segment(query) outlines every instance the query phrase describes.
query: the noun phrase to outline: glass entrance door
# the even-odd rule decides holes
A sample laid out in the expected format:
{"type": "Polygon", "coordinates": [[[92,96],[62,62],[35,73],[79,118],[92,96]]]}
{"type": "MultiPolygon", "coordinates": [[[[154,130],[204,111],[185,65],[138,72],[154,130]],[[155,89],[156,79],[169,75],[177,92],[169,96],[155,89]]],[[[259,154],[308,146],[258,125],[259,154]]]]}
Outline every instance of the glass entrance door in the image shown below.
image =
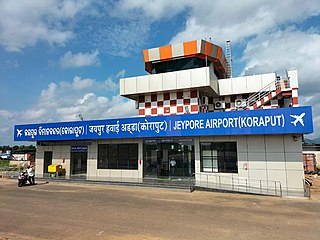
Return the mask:
{"type": "Polygon", "coordinates": [[[146,140],[144,143],[144,177],[157,178],[170,178],[189,177],[194,171],[194,147],[192,139],[163,139],[159,140],[146,140]]]}
{"type": "Polygon", "coordinates": [[[159,170],[158,173],[158,177],[166,177],[170,175],[169,172],[169,157],[168,159],[169,151],[166,149],[160,149],[162,150],[158,150],[157,155],[157,161],[159,170]]]}
{"type": "Polygon", "coordinates": [[[71,153],[71,174],[74,175],[86,174],[87,172],[87,153],[71,153]]]}
{"type": "Polygon", "coordinates": [[[71,171],[71,175],[78,175],[76,176],[86,175],[87,171],[87,146],[72,146],[71,149],[71,154],[70,158],[71,166],[70,165],[71,171]]]}

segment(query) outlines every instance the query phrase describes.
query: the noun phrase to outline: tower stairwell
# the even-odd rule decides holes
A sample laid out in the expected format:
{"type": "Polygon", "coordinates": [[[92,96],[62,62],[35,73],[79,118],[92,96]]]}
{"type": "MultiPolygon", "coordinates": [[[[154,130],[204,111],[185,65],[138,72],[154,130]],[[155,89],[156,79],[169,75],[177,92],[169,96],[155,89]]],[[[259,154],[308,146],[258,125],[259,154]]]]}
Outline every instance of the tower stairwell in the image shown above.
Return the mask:
{"type": "Polygon", "coordinates": [[[288,77],[281,79],[279,78],[281,77],[277,77],[276,80],[270,83],[263,88],[259,91],[250,96],[247,100],[246,98],[246,105],[242,108],[249,110],[257,109],[260,108],[268,103],[272,100],[276,98],[281,94],[285,95],[287,92],[290,96],[292,90],[290,87],[290,81],[289,77],[288,77]]]}

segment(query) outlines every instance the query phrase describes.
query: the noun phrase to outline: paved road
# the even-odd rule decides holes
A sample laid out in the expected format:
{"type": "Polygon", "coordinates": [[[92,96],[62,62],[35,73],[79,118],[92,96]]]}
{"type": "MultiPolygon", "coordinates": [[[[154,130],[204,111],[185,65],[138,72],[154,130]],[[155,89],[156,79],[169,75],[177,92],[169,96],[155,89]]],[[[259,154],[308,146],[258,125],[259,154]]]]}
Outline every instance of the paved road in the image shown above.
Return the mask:
{"type": "Polygon", "coordinates": [[[16,181],[0,179],[0,239],[100,239],[123,240],[204,239],[273,239],[282,239],[320,239],[320,201],[316,200],[292,199],[235,194],[230,194],[206,192],[197,192],[190,193],[182,191],[155,189],[131,188],[100,185],[71,184],[59,183],[41,183],[37,185],[18,188],[16,181]]]}

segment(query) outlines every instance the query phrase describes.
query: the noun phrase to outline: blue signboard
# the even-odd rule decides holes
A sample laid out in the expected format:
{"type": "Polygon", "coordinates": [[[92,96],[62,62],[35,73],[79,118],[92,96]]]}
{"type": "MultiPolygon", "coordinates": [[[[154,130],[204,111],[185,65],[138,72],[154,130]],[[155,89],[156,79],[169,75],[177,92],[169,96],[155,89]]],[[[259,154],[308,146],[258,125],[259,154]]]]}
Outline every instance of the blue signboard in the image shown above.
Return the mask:
{"type": "Polygon", "coordinates": [[[296,107],[294,108],[284,108],[257,110],[249,110],[225,112],[218,112],[195,114],[188,114],[169,116],[145,117],[84,121],[51,123],[20,125],[16,125],[14,131],[14,141],[60,140],[108,139],[119,138],[130,138],[190,136],[227,135],[275,134],[288,134],[309,133],[313,132],[312,115],[311,107],[296,107]]]}

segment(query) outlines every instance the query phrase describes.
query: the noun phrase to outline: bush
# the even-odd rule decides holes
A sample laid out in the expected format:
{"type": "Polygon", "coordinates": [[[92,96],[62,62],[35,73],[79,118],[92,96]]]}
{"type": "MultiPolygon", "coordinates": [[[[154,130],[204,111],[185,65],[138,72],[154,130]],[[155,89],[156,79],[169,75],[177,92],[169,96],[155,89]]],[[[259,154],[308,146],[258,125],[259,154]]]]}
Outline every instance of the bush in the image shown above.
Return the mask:
{"type": "Polygon", "coordinates": [[[0,160],[0,167],[8,167],[9,165],[10,160],[0,160]]]}

